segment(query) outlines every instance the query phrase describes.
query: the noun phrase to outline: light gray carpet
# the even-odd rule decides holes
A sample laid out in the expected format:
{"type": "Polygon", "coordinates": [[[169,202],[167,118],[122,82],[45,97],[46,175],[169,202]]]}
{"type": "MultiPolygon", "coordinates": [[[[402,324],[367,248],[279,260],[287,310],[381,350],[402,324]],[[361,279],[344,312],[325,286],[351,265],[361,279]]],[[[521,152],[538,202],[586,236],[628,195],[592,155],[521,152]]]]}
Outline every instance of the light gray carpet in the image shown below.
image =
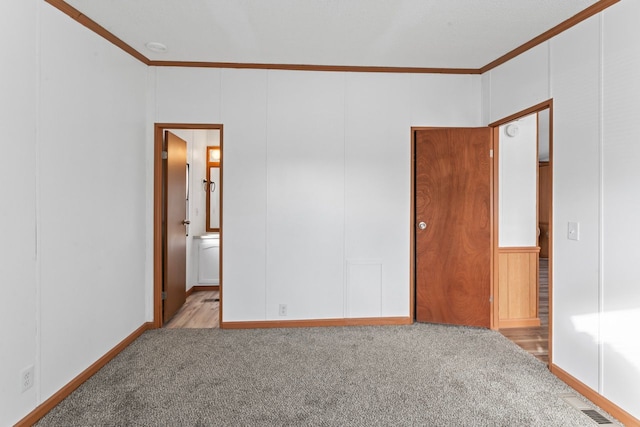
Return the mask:
{"type": "Polygon", "coordinates": [[[557,395],[574,391],[549,372],[545,365],[496,332],[482,329],[416,324],[404,326],[245,330],[167,329],[148,331],[41,420],[37,426],[296,426],[309,425],[342,426],[595,426],[592,420],[560,399],[557,395]]]}

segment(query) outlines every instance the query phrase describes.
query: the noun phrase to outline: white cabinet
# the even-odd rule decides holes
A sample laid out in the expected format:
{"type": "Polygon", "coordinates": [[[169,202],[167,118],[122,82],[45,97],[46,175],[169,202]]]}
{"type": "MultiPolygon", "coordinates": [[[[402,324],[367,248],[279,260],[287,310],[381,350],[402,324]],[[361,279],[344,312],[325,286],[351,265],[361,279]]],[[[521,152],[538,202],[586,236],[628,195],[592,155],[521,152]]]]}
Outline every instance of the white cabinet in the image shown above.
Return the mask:
{"type": "Polygon", "coordinates": [[[212,285],[219,285],[219,235],[210,235],[214,237],[208,235],[196,239],[198,250],[197,276],[199,284],[212,285]]]}

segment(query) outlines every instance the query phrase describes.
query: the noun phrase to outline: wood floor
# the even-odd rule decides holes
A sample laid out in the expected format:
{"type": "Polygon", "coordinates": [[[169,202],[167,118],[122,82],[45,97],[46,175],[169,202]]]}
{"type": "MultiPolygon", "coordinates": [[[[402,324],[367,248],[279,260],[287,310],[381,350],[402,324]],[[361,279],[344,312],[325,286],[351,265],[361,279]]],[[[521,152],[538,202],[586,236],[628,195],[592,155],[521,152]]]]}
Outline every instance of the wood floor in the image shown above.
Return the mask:
{"type": "Polygon", "coordinates": [[[500,332],[506,337],[545,363],[549,364],[549,302],[548,259],[540,258],[539,263],[539,315],[541,322],[541,326],[537,327],[517,328],[500,329],[500,332]]]}
{"type": "Polygon", "coordinates": [[[219,328],[219,291],[197,291],[188,296],[185,303],[169,322],[164,325],[165,328],[219,328]]]}

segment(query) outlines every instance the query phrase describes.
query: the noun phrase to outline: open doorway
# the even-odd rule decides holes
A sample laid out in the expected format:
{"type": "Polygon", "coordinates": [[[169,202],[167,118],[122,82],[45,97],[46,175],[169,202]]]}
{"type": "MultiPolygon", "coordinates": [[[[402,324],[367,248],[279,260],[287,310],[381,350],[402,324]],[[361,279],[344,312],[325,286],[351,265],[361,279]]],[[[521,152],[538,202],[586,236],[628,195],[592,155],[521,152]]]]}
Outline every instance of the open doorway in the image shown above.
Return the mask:
{"type": "Polygon", "coordinates": [[[154,164],[154,326],[173,328],[206,328],[219,327],[222,314],[222,166],[222,125],[212,124],[163,124],[155,124],[154,164]]]}
{"type": "Polygon", "coordinates": [[[496,141],[495,165],[496,175],[494,182],[497,209],[494,227],[496,245],[494,249],[494,291],[496,306],[494,323],[502,334],[548,365],[551,360],[550,336],[551,332],[550,300],[552,257],[552,133],[551,129],[552,113],[552,102],[548,101],[493,124],[496,141]]]}

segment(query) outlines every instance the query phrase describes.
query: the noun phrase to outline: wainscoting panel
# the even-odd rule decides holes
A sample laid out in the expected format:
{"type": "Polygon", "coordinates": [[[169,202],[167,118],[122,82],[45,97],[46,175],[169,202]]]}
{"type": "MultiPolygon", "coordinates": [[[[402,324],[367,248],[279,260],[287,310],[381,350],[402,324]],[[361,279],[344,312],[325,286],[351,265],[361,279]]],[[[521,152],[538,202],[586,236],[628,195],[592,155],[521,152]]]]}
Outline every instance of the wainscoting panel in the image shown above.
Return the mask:
{"type": "Polygon", "coordinates": [[[499,307],[499,328],[512,327],[539,326],[540,322],[538,315],[538,247],[524,247],[522,248],[499,248],[499,269],[498,273],[499,293],[498,303],[499,307]]]}

